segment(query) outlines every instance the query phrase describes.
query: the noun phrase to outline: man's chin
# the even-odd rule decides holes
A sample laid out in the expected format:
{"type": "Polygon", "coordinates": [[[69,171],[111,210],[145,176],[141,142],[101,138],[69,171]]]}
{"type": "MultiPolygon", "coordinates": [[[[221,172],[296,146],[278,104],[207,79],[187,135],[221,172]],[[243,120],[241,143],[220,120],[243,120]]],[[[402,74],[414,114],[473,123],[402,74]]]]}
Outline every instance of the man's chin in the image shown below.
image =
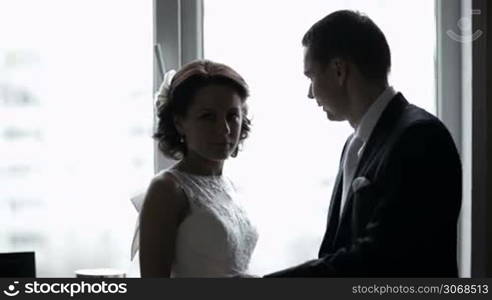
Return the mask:
{"type": "Polygon", "coordinates": [[[326,115],[328,119],[328,120],[333,121],[344,121],[345,119],[332,113],[328,111],[325,111],[326,115]]]}

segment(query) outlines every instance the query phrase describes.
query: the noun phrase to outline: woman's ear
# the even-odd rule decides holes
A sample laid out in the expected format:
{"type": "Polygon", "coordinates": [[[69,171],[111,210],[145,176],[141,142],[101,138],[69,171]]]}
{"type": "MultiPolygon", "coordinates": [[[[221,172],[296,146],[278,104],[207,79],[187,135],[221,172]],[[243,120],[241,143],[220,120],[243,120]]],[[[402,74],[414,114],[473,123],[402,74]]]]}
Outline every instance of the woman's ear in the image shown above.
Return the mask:
{"type": "Polygon", "coordinates": [[[184,136],[184,131],[183,122],[182,118],[178,116],[174,116],[173,119],[174,124],[177,131],[181,136],[184,136]]]}

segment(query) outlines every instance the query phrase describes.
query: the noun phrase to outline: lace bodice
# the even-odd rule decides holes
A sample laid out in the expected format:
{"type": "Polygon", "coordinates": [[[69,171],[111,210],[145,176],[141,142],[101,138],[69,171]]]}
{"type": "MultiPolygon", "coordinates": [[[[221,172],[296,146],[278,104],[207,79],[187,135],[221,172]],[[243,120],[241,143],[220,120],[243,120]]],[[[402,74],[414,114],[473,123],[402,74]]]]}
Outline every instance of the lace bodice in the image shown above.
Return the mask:
{"type": "Polygon", "coordinates": [[[169,169],[165,171],[172,175],[181,186],[188,199],[190,209],[189,213],[179,226],[177,235],[175,257],[172,269],[172,277],[216,277],[231,276],[247,272],[249,262],[258,238],[257,231],[251,223],[237,198],[235,189],[230,180],[223,176],[204,176],[194,175],[173,169],[169,169]]]}

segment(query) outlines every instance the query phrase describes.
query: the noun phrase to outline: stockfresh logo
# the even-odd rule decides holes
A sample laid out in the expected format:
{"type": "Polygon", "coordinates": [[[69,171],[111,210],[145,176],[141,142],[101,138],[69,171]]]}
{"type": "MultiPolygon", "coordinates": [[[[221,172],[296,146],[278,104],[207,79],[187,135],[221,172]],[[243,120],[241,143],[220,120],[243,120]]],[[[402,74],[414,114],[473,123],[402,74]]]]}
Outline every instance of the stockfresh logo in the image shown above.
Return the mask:
{"type": "Polygon", "coordinates": [[[7,289],[3,291],[4,294],[10,297],[17,296],[20,292],[21,291],[17,290],[17,284],[19,284],[19,282],[18,281],[14,281],[14,283],[9,285],[7,289]]]}

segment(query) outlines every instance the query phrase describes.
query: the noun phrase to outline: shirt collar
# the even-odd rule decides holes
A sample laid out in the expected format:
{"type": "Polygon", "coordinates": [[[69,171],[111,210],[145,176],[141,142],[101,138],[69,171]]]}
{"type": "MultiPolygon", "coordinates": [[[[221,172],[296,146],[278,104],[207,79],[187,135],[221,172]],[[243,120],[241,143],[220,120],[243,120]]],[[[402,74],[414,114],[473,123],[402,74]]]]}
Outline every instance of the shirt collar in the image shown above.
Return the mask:
{"type": "Polygon", "coordinates": [[[361,139],[365,144],[368,140],[376,124],[386,107],[396,94],[396,92],[392,86],[389,86],[383,91],[365,113],[355,131],[355,136],[361,139]]]}

